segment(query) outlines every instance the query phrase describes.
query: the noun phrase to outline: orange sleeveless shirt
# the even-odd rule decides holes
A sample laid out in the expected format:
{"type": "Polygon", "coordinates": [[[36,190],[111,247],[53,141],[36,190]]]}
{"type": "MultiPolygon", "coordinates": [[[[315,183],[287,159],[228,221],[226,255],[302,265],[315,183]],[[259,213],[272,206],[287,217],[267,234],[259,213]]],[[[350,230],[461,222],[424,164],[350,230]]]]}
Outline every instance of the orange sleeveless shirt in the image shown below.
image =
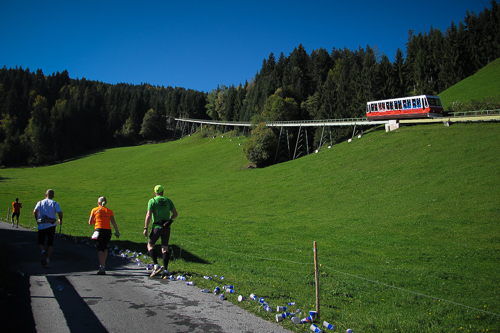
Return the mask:
{"type": "Polygon", "coordinates": [[[102,229],[107,229],[111,230],[110,220],[113,215],[113,211],[105,207],[98,206],[91,210],[91,216],[94,216],[95,221],[95,229],[101,228],[102,229]]]}

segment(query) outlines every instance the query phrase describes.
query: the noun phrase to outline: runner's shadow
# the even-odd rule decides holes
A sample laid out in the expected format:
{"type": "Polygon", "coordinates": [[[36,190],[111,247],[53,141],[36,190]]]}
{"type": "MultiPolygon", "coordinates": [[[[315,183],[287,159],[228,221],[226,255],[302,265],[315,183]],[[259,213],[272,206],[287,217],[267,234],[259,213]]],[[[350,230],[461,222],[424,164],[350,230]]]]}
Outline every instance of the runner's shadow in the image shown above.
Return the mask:
{"type": "MultiPolygon", "coordinates": [[[[209,264],[211,263],[202,258],[174,244],[169,244],[170,260],[176,260],[181,259],[187,262],[190,262],[204,264],[209,264]]],[[[147,247],[145,243],[140,243],[128,241],[112,240],[110,243],[110,249],[114,249],[116,245],[116,247],[123,250],[128,249],[129,253],[136,252],[140,252],[144,255],[148,256],[147,252],[147,247]]],[[[155,248],[158,255],[161,259],[161,246],[156,243],[155,248]]]]}
{"type": "Polygon", "coordinates": [[[176,245],[170,245],[168,250],[172,253],[170,255],[171,259],[175,259],[176,260],[181,259],[185,261],[190,262],[205,264],[209,264],[211,263],[207,261],[180,247],[176,245]]]}

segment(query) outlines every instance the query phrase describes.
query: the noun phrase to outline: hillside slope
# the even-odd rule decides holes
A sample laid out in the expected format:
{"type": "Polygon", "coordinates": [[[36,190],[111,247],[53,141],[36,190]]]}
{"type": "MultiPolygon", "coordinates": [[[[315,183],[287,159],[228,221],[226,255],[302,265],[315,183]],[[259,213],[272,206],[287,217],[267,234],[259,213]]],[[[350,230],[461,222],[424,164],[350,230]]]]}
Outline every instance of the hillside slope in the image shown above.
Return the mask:
{"type": "Polygon", "coordinates": [[[450,104],[456,102],[463,103],[467,103],[473,100],[482,100],[487,98],[500,100],[500,57],[490,63],[473,75],[461,81],[440,94],[439,95],[446,110],[449,108],[450,104]]]}

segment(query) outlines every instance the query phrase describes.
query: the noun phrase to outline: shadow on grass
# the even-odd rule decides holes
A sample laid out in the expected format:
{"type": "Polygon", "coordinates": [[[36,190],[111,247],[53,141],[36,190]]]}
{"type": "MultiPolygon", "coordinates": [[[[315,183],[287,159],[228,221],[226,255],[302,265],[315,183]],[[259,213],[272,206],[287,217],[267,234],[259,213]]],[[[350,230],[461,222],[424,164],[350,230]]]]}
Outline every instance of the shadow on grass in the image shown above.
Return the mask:
{"type": "Polygon", "coordinates": [[[11,178],[5,177],[0,176],[0,182],[10,179],[11,178]]]}

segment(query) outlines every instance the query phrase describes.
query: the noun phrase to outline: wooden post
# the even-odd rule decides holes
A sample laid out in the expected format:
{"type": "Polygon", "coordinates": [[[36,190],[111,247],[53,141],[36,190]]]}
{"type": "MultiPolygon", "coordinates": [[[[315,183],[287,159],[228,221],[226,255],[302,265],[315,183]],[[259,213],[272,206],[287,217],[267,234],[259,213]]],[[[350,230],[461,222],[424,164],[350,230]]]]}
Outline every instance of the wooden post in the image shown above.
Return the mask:
{"type": "Polygon", "coordinates": [[[319,276],[318,271],[317,252],[317,245],[316,241],[313,242],[314,248],[314,256],[315,274],[316,294],[316,304],[317,318],[319,318],[320,314],[319,294],[319,276]]]}

